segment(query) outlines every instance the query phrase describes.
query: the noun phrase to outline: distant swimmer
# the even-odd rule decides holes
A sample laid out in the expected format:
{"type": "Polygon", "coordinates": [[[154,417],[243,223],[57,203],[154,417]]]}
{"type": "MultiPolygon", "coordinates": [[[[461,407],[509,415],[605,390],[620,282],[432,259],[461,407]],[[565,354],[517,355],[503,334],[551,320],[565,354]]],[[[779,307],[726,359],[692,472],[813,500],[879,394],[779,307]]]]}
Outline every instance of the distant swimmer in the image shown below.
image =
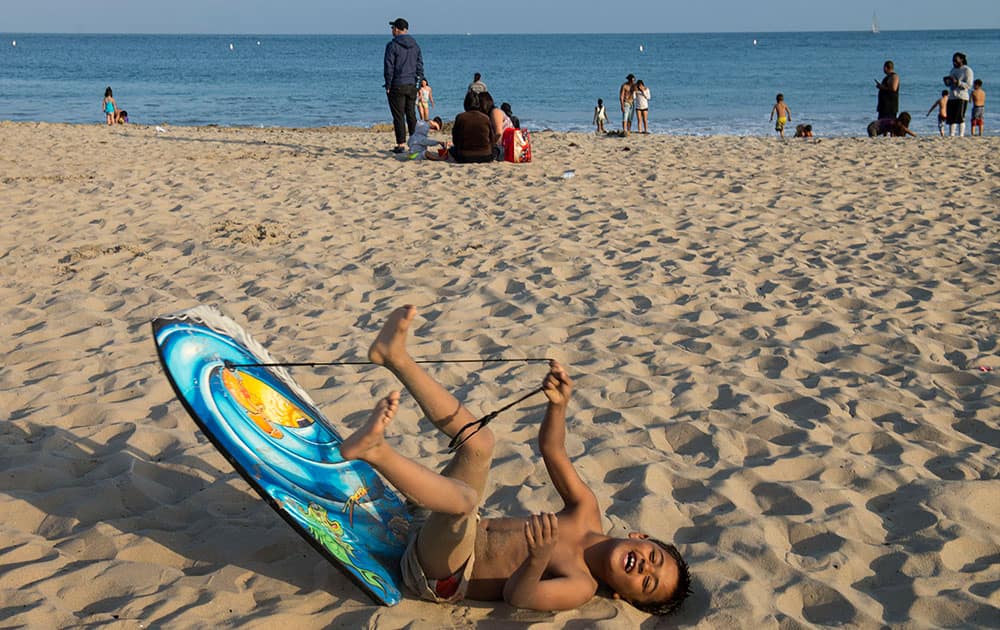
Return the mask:
{"type": "Polygon", "coordinates": [[[473,81],[469,84],[467,88],[467,92],[473,92],[479,94],[483,93],[488,91],[488,87],[482,80],[482,76],[479,72],[475,72],[473,77],[473,81]]]}
{"type": "Polygon", "coordinates": [[[234,50],[234,46],[231,42],[229,45],[229,50],[234,50]]]}
{"type": "Polygon", "coordinates": [[[639,45],[639,50],[640,52],[644,52],[644,47],[643,45],[639,45]]]}

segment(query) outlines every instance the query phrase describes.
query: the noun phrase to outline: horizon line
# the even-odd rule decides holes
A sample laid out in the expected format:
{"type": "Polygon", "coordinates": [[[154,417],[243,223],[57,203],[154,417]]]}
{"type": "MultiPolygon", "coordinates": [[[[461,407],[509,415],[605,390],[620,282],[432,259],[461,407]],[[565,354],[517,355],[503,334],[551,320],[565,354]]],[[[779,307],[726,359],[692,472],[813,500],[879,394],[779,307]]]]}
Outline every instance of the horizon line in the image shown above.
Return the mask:
{"type": "MultiPolygon", "coordinates": [[[[416,31],[408,34],[416,35],[475,36],[507,36],[516,35],[539,36],[564,35],[724,35],[741,34],[750,35],[773,34],[818,33],[868,33],[874,35],[889,33],[967,31],[981,31],[1000,30],[1000,25],[991,27],[941,28],[881,29],[877,33],[872,33],[866,28],[837,29],[773,30],[745,31],[740,30],[720,31],[672,31],[650,32],[616,31],[594,32],[480,32],[448,32],[416,31]]],[[[174,36],[183,35],[214,36],[376,36],[386,34],[380,31],[368,33],[302,32],[265,32],[261,31],[221,32],[138,32],[82,31],[0,31],[2,35],[152,35],[174,36]]]]}

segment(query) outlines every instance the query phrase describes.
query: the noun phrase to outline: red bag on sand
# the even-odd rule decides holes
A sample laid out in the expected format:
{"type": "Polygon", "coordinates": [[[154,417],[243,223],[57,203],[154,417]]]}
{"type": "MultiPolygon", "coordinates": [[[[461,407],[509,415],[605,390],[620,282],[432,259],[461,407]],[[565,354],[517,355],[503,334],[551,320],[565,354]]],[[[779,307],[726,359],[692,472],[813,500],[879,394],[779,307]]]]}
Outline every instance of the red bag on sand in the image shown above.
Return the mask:
{"type": "Polygon", "coordinates": [[[532,156],[530,134],[529,130],[509,128],[504,131],[502,139],[503,155],[505,161],[517,163],[522,163],[531,162],[532,156]]]}

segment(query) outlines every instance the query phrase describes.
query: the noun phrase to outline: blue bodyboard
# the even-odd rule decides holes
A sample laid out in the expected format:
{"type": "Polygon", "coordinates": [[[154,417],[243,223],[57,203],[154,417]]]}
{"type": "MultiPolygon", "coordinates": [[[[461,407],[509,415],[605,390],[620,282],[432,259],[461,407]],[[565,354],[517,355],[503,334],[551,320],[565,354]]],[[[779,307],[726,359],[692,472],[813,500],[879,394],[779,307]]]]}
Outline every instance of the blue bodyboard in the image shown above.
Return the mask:
{"type": "Polygon", "coordinates": [[[410,519],[404,503],[366,462],[344,461],[338,448],[343,439],[302,388],[295,383],[283,367],[238,367],[246,364],[275,363],[268,353],[236,324],[213,308],[201,306],[152,321],[153,334],[161,364],[179,400],[206,436],[262,498],[298,532],[377,603],[393,606],[401,600],[399,563],[407,541],[410,519]]]}

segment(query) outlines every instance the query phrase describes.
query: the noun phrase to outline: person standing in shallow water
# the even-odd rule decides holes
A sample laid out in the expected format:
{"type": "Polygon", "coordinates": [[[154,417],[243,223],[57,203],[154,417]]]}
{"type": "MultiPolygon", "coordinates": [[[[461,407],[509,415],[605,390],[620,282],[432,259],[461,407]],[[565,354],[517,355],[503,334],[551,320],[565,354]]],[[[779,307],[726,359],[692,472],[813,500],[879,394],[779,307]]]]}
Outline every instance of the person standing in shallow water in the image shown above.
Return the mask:
{"type": "Polygon", "coordinates": [[[393,151],[397,153],[407,152],[407,134],[413,134],[417,120],[416,108],[417,86],[424,75],[424,71],[421,50],[415,39],[408,34],[408,21],[402,18],[398,18],[389,23],[394,38],[385,46],[384,63],[384,85],[393,122],[396,145],[393,151]]]}
{"type": "Polygon", "coordinates": [[[476,72],[473,77],[473,81],[468,85],[467,92],[472,92],[478,94],[489,91],[487,85],[482,81],[482,77],[480,73],[476,72]]]}
{"type": "Polygon", "coordinates": [[[776,102],[771,111],[769,120],[773,121],[777,118],[775,125],[775,131],[779,133],[780,137],[784,138],[783,130],[786,124],[791,121],[791,111],[787,104],[785,103],[783,93],[776,94],[776,102]]]}
{"type": "Polygon", "coordinates": [[[973,70],[967,65],[967,56],[961,52],[955,52],[952,59],[953,67],[949,74],[944,77],[944,83],[950,89],[947,104],[947,123],[949,127],[949,136],[955,136],[957,128],[959,137],[965,135],[965,117],[970,96],[970,90],[974,82],[973,70]]]}
{"type": "Polygon", "coordinates": [[[900,80],[898,75],[894,71],[894,62],[888,59],[884,64],[883,69],[885,75],[881,82],[875,80],[876,87],[878,91],[877,104],[877,118],[896,118],[899,108],[899,90],[900,80]]]}
{"type": "Polygon", "coordinates": [[[635,112],[637,120],[638,133],[649,134],[648,123],[648,107],[650,96],[650,92],[649,88],[645,86],[643,80],[637,80],[634,93],[634,102],[635,112]]]}
{"type": "Polygon", "coordinates": [[[622,129],[623,135],[628,135],[631,130],[634,115],[635,79],[634,74],[628,74],[625,81],[620,87],[619,97],[622,114],[622,129]]]}
{"type": "Polygon", "coordinates": [[[117,104],[113,96],[112,88],[108,86],[105,91],[102,105],[102,109],[106,116],[106,123],[108,126],[115,124],[118,110],[117,104]]]}

